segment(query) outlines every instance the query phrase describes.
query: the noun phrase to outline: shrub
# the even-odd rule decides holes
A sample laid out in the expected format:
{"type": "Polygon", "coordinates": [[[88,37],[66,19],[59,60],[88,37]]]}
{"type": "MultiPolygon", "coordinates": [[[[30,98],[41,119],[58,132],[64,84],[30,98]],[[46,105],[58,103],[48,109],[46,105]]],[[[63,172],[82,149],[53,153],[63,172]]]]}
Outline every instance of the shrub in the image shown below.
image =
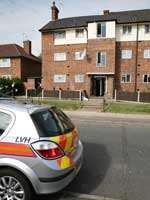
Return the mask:
{"type": "Polygon", "coordinates": [[[24,86],[22,81],[20,80],[22,79],[16,78],[11,78],[13,79],[3,77],[1,78],[0,79],[0,92],[1,92],[8,95],[13,95],[17,96],[18,95],[22,95],[24,92],[24,86]]]}

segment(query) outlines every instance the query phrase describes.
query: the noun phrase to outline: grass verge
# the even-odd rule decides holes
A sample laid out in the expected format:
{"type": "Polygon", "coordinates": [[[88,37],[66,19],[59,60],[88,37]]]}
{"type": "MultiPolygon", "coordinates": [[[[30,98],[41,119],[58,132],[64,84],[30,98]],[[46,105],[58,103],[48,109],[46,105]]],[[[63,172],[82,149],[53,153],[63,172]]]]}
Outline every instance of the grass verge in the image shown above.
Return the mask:
{"type": "Polygon", "coordinates": [[[33,100],[33,102],[34,104],[45,105],[50,107],[55,106],[64,110],[77,110],[82,108],[83,104],[82,102],[73,100],[33,100]]]}
{"type": "Polygon", "coordinates": [[[106,112],[121,113],[145,113],[150,114],[150,104],[140,104],[134,103],[118,102],[113,102],[106,110],[106,112]]]}

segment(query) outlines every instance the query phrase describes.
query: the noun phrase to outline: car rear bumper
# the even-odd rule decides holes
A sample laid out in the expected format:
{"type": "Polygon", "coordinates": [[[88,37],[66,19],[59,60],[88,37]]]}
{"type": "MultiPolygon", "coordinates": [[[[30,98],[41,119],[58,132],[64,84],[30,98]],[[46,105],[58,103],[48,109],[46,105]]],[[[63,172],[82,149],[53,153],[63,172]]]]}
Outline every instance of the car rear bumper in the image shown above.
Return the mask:
{"type": "Polygon", "coordinates": [[[76,165],[65,174],[61,176],[59,176],[55,178],[39,178],[39,184],[38,191],[35,192],[38,194],[48,194],[55,193],[61,190],[67,186],[76,176],[80,170],[82,165],[82,159],[83,161],[82,155],[79,161],[78,161],[76,165]]]}
{"type": "Polygon", "coordinates": [[[80,170],[80,169],[82,165],[82,160],[81,158],[80,163],[77,164],[79,165],[78,168],[75,168],[68,172],[71,172],[66,174],[65,173],[64,177],[58,177],[54,180],[47,179],[46,181],[46,179],[41,181],[40,180],[39,186],[39,190],[36,192],[39,194],[48,194],[55,193],[61,190],[67,186],[76,176],[80,170]],[[56,179],[59,179],[57,182],[56,179]],[[49,181],[51,182],[48,182],[49,181]]]}

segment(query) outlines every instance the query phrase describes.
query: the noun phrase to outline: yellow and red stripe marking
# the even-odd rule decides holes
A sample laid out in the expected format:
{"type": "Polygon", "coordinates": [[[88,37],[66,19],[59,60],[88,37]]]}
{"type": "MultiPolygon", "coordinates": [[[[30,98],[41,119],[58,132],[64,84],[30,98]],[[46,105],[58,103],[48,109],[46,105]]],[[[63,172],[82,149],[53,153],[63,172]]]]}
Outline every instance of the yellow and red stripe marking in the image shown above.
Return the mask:
{"type": "Polygon", "coordinates": [[[0,145],[0,154],[9,155],[17,156],[32,157],[36,157],[36,156],[29,146],[24,144],[19,144],[9,143],[1,142],[0,145]]]}
{"type": "Polygon", "coordinates": [[[68,153],[67,155],[63,157],[58,160],[57,161],[58,166],[62,169],[68,168],[69,167],[73,165],[73,161],[71,157],[71,153],[77,146],[78,133],[76,129],[74,129],[71,133],[65,134],[63,135],[50,138],[51,141],[55,142],[60,145],[60,146],[64,151],[68,153]]]}

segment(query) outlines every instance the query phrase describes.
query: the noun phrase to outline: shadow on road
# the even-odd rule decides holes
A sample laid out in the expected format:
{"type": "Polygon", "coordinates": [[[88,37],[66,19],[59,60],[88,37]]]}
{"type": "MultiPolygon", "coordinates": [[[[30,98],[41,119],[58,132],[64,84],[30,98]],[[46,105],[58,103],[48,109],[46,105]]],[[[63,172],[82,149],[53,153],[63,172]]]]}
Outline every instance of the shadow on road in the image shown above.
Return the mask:
{"type": "MultiPolygon", "coordinates": [[[[80,193],[90,193],[98,187],[101,183],[105,177],[107,173],[107,171],[111,163],[111,158],[105,146],[101,144],[89,143],[84,143],[84,157],[83,166],[79,174],[70,185],[66,188],[63,190],[68,191],[80,193]]],[[[58,194],[50,195],[44,195],[37,198],[35,199],[38,200],[43,200],[52,199],[50,200],[56,199],[60,199],[61,195],[61,193],[56,193],[58,194]]]]}
{"type": "Polygon", "coordinates": [[[79,174],[74,180],[65,190],[74,192],[83,193],[90,193],[98,187],[101,183],[105,177],[107,173],[107,171],[111,163],[111,158],[105,146],[101,144],[89,143],[84,143],[84,157],[83,166],[79,174]]]}

